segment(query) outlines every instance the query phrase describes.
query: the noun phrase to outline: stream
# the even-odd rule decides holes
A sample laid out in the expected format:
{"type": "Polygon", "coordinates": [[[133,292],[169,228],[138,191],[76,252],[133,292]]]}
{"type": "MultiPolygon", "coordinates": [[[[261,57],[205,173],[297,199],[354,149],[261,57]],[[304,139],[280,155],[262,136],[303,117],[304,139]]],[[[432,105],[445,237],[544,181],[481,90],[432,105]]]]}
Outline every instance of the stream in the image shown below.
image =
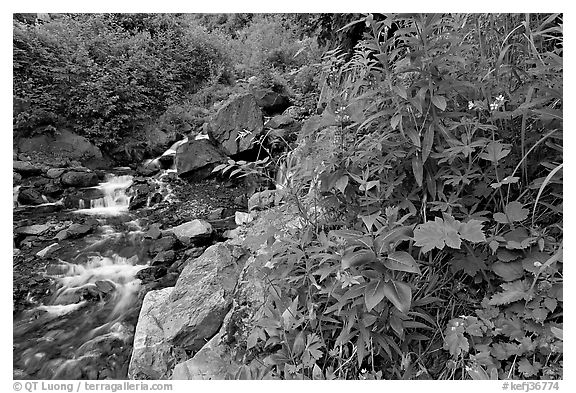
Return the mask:
{"type": "Polygon", "coordinates": [[[106,180],[96,188],[102,192],[103,197],[91,200],[89,208],[81,198],[78,209],[73,213],[94,216],[99,223],[93,233],[58,250],[57,256],[46,265],[44,275],[56,284],[56,288],[50,296],[42,300],[28,299],[35,307],[25,310],[14,317],[13,350],[15,372],[34,379],[118,379],[126,377],[134,330],[141,302],[139,298],[140,280],[135,277],[149,262],[143,242],[143,233],[138,223],[128,212],[130,198],[125,191],[132,183],[132,175],[107,175],[106,180]]]}

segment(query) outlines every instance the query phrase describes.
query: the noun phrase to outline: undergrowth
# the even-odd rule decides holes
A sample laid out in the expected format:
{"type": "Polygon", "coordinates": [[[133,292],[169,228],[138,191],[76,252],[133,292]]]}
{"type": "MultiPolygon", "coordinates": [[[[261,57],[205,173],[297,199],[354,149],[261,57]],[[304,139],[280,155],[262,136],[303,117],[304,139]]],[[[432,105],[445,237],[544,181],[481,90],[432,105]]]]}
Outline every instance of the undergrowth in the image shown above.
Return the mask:
{"type": "MultiPolygon", "coordinates": [[[[265,279],[269,289],[262,317],[252,321],[255,327],[246,345],[261,361],[242,369],[236,377],[306,379],[562,379],[563,284],[562,153],[562,15],[437,14],[369,16],[348,25],[365,24],[366,33],[349,60],[335,49],[327,53],[322,65],[321,98],[324,114],[309,119],[283,165],[287,167],[284,190],[299,207],[305,224],[285,240],[270,239],[262,258],[266,258],[265,279]]],[[[273,161],[262,161],[248,169],[261,173],[273,161]]],[[[238,175],[248,163],[226,163],[238,175]]]]}

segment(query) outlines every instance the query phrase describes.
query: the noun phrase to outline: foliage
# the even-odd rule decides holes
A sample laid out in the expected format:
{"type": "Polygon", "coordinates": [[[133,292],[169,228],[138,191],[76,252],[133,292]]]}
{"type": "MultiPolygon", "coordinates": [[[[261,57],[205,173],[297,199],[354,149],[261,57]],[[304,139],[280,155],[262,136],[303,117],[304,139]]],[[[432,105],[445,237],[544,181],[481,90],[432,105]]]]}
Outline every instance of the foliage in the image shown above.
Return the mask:
{"type": "Polygon", "coordinates": [[[349,60],[338,50],[326,52],[320,101],[325,112],[304,125],[298,145],[287,157],[295,162],[287,184],[298,204],[305,226],[290,239],[272,242],[268,250],[269,300],[250,344],[265,357],[265,363],[283,378],[442,378],[561,378],[562,274],[562,15],[431,14],[392,15],[376,18],[369,14],[359,20],[368,30],[349,60]]]}
{"type": "Polygon", "coordinates": [[[231,71],[230,60],[218,40],[197,26],[188,25],[183,17],[159,14],[143,17],[93,14],[66,15],[43,25],[26,25],[14,20],[14,98],[16,109],[14,126],[17,133],[29,133],[44,125],[67,125],[100,145],[112,144],[164,111],[173,102],[195,92],[215,74],[225,78],[231,71]]]}

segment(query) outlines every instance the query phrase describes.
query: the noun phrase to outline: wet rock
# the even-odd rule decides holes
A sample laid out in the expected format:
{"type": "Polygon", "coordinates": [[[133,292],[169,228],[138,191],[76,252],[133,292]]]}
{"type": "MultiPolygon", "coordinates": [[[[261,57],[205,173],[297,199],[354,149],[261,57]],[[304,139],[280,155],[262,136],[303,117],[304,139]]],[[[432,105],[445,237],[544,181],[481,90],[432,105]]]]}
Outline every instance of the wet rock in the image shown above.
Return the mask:
{"type": "Polygon", "coordinates": [[[40,235],[47,231],[51,228],[51,225],[47,224],[37,224],[35,225],[28,226],[17,228],[15,231],[16,233],[28,235],[40,235]]]}
{"type": "Polygon", "coordinates": [[[18,202],[24,205],[38,205],[42,204],[46,202],[42,196],[41,192],[34,188],[23,188],[19,190],[18,198],[18,202]]]}
{"type": "Polygon", "coordinates": [[[99,280],[94,282],[99,291],[105,294],[107,294],[115,290],[115,285],[112,281],[108,280],[99,280]]]}
{"type": "Polygon", "coordinates": [[[57,198],[61,196],[62,195],[64,191],[60,185],[53,182],[52,182],[45,184],[42,189],[43,193],[48,196],[53,198],[57,198]]]}
{"type": "Polygon", "coordinates": [[[46,172],[46,176],[52,179],[54,179],[60,177],[66,170],[66,168],[51,168],[46,172]]]}
{"type": "Polygon", "coordinates": [[[46,257],[50,255],[53,252],[60,248],[59,244],[58,243],[54,243],[46,247],[40,251],[36,253],[36,256],[41,257],[46,257]]]}
{"type": "Polygon", "coordinates": [[[245,94],[231,99],[219,109],[214,118],[208,131],[210,138],[218,142],[222,147],[227,155],[233,155],[248,150],[251,146],[253,139],[260,135],[263,130],[263,116],[255,98],[252,94],[245,94]]]}
{"type": "Polygon", "coordinates": [[[286,95],[275,92],[271,90],[265,89],[254,89],[253,94],[256,99],[257,104],[261,107],[264,113],[269,116],[274,114],[281,113],[290,106],[290,100],[286,95]]]}
{"type": "Polygon", "coordinates": [[[147,283],[153,281],[162,277],[167,273],[166,267],[162,266],[151,266],[141,270],[136,274],[136,278],[140,279],[143,283],[147,283]]]}
{"type": "Polygon", "coordinates": [[[13,171],[18,173],[25,177],[29,176],[38,175],[42,173],[42,168],[27,161],[13,161],[13,171]]]}
{"type": "Polygon", "coordinates": [[[169,265],[174,261],[175,257],[175,254],[173,250],[169,250],[167,251],[163,251],[157,254],[151,262],[152,267],[153,266],[167,264],[165,265],[169,265]]]}
{"type": "Polygon", "coordinates": [[[13,172],[13,185],[15,186],[20,184],[22,180],[22,176],[18,173],[17,172],[13,172]]]}
{"type": "Polygon", "coordinates": [[[152,224],[144,235],[145,238],[151,238],[151,239],[155,240],[161,237],[162,233],[160,229],[161,224],[152,224]]]}
{"type": "Polygon", "coordinates": [[[179,241],[184,244],[190,244],[194,240],[200,238],[206,238],[212,234],[212,227],[208,222],[201,220],[196,219],[163,231],[164,234],[174,234],[179,241]]]}
{"type": "Polygon", "coordinates": [[[75,170],[73,171],[67,172],[60,177],[62,185],[69,187],[90,187],[98,185],[99,181],[98,177],[95,173],[91,172],[84,172],[75,170]]]}
{"type": "Polygon", "coordinates": [[[150,253],[152,254],[156,254],[160,252],[170,250],[174,248],[176,244],[176,240],[174,237],[170,236],[164,236],[153,243],[150,249],[150,253]]]}
{"type": "Polygon", "coordinates": [[[66,230],[69,238],[77,238],[87,234],[87,233],[91,232],[93,228],[90,225],[74,223],[66,230]]]}
{"type": "Polygon", "coordinates": [[[220,163],[225,162],[227,158],[225,154],[209,140],[192,140],[180,145],[177,149],[175,159],[175,164],[178,176],[189,178],[195,181],[201,180],[209,176],[216,165],[220,163]]]}

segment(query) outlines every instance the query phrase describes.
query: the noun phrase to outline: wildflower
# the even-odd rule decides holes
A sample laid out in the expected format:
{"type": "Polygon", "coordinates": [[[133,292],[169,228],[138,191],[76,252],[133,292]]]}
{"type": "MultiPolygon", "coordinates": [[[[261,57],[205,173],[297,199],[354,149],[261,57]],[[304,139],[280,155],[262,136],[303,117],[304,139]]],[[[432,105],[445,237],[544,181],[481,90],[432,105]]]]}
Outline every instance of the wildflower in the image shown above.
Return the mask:
{"type": "Polygon", "coordinates": [[[470,110],[474,109],[475,105],[473,101],[469,101],[468,104],[468,109],[470,110]]]}
{"type": "Polygon", "coordinates": [[[504,103],[504,97],[501,93],[495,100],[494,102],[490,104],[490,110],[496,110],[500,108],[504,103]]]}

